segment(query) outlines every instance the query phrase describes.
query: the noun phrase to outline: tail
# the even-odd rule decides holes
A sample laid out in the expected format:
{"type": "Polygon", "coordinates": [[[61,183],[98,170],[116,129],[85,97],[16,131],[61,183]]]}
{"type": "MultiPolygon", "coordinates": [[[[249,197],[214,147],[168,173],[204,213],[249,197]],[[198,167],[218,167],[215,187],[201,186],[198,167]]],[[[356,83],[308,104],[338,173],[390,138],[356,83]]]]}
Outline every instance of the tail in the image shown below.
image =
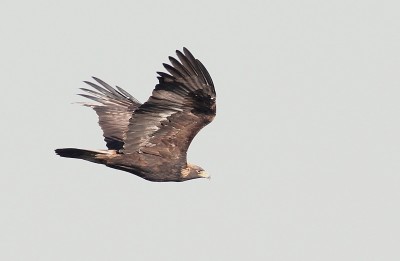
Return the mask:
{"type": "Polygon", "coordinates": [[[74,158],[81,159],[101,164],[106,164],[106,162],[112,152],[110,151],[97,151],[87,150],[72,148],[64,148],[60,149],[56,149],[55,152],[58,155],[62,157],[70,158],[74,158]]]}

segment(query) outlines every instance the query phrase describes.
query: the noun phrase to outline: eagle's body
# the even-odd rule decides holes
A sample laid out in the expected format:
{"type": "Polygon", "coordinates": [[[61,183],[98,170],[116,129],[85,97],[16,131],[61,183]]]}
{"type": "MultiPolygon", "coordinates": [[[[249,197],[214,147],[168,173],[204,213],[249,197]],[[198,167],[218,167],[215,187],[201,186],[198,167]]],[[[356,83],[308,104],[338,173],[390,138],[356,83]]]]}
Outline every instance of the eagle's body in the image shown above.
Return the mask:
{"type": "Polygon", "coordinates": [[[89,82],[85,82],[96,90],[82,89],[88,93],[81,95],[97,102],[99,104],[83,104],[94,109],[99,117],[99,121],[108,150],[84,150],[72,148],[57,149],[56,153],[62,157],[77,158],[105,165],[109,167],[129,172],[150,181],[183,181],[208,176],[201,167],[187,163],[186,158],[189,145],[197,133],[205,126],[212,121],[216,113],[216,95],[212,79],[203,65],[184,47],[184,53],[177,51],[178,60],[169,57],[172,66],[163,64],[170,74],[159,72],[159,81],[148,101],[142,104],[120,87],[114,88],[99,79],[93,78],[99,85],[89,82]]]}

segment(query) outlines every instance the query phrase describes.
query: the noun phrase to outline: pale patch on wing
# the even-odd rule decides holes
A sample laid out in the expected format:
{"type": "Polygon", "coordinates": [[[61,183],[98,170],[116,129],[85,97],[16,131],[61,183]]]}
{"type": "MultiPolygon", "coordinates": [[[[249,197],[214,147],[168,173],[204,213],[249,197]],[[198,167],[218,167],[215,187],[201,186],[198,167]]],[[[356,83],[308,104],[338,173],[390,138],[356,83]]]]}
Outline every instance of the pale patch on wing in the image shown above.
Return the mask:
{"type": "MultiPolygon", "coordinates": [[[[129,142],[125,143],[124,148],[125,152],[132,151],[138,149],[139,152],[142,152],[140,148],[145,147],[152,147],[156,145],[148,142],[153,136],[154,133],[158,131],[161,127],[161,122],[168,122],[168,118],[172,115],[178,111],[174,110],[165,110],[155,115],[149,114],[143,114],[139,113],[135,115],[135,125],[132,124],[129,133],[129,142]]],[[[127,140],[126,137],[123,139],[127,140]]]]}

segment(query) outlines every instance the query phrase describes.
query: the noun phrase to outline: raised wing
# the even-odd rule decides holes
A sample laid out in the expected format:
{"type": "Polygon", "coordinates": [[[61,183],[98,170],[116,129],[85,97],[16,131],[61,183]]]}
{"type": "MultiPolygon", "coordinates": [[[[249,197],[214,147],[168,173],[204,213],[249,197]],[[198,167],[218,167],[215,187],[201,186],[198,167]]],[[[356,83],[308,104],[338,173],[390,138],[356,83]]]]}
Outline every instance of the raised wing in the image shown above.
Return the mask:
{"type": "Polygon", "coordinates": [[[199,131],[205,126],[212,121],[216,113],[216,94],[213,82],[209,74],[206,69],[199,60],[195,59],[191,53],[185,47],[182,52],[176,51],[179,61],[172,57],[168,57],[172,65],[163,64],[165,68],[170,74],[159,72],[159,84],[157,84],[150,98],[136,110],[134,115],[129,121],[129,126],[126,135],[123,153],[127,154],[137,152],[146,153],[158,156],[179,159],[186,158],[186,152],[192,140],[199,131]]]}
{"type": "Polygon", "coordinates": [[[106,145],[110,150],[122,150],[124,143],[123,138],[128,129],[129,120],[132,116],[133,112],[142,104],[119,86],[115,89],[96,77],[92,77],[99,85],[86,81],[84,82],[90,86],[95,90],[80,88],[88,94],[78,94],[97,102],[99,104],[83,103],[83,105],[94,109],[99,117],[99,124],[103,131],[103,134],[106,145]]]}

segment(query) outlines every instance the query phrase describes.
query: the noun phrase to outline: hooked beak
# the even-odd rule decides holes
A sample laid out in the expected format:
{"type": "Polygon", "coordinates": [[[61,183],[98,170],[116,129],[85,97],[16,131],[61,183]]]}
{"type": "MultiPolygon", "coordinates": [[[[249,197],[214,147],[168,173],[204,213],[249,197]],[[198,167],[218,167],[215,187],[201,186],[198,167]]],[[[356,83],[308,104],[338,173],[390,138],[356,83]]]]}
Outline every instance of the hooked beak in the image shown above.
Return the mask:
{"type": "Polygon", "coordinates": [[[211,179],[211,177],[208,173],[204,171],[200,171],[198,175],[203,178],[211,179]]]}

